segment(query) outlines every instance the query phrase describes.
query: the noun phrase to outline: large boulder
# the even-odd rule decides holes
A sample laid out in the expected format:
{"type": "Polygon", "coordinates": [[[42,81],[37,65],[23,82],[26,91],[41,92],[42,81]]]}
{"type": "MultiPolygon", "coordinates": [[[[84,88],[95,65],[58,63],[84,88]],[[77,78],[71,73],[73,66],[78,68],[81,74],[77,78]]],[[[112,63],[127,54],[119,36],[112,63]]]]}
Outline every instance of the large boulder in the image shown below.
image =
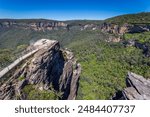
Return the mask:
{"type": "Polygon", "coordinates": [[[127,76],[126,83],[127,81],[127,89],[126,87],[123,91],[123,95],[125,98],[126,99],[132,100],[130,99],[139,100],[137,99],[142,100],[149,100],[150,98],[150,82],[149,78],[148,80],[144,78],[144,77],[131,72],[129,72],[127,76]]]}
{"type": "Polygon", "coordinates": [[[131,72],[128,72],[127,79],[126,77],[126,82],[127,88],[126,88],[122,91],[117,92],[113,98],[111,99],[118,100],[122,99],[125,100],[150,100],[150,79],[145,79],[144,77],[131,72]]]}

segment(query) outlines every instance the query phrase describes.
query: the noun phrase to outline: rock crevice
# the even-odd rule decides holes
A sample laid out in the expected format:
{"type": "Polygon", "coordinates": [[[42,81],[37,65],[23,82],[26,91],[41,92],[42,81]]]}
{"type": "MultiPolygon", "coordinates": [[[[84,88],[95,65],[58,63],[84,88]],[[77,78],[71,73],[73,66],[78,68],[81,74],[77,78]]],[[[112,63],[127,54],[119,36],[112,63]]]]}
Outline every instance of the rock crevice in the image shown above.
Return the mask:
{"type": "MultiPolygon", "coordinates": [[[[40,45],[40,41],[34,45],[36,45],[36,47],[40,47],[40,50],[34,54],[34,56],[28,60],[27,61],[21,68],[15,70],[14,72],[7,82],[4,83],[0,88],[0,99],[16,99],[16,96],[20,95],[20,99],[26,99],[22,92],[22,90],[25,86],[30,84],[36,86],[37,89],[46,91],[53,87],[53,89],[57,92],[61,92],[62,94],[60,99],[75,99],[78,88],[78,83],[81,70],[81,66],[76,61],[74,57],[72,52],[65,50],[60,49],[59,42],[57,41],[53,41],[53,43],[49,43],[49,40],[47,40],[48,45],[47,43],[44,47],[44,44],[40,45]]],[[[42,42],[44,41],[43,39],[42,42]]]]}
{"type": "Polygon", "coordinates": [[[149,79],[145,79],[144,77],[131,72],[128,72],[127,79],[126,77],[126,82],[127,88],[124,89],[124,90],[117,93],[115,95],[112,99],[118,99],[133,100],[150,100],[150,81],[149,79]]]}

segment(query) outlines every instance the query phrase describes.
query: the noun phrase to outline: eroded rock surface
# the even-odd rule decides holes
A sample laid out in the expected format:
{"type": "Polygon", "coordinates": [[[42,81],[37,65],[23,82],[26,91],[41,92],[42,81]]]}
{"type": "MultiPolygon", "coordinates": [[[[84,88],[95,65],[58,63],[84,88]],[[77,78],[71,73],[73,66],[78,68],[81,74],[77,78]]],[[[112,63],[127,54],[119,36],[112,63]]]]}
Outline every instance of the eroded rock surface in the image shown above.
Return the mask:
{"type": "Polygon", "coordinates": [[[150,81],[149,79],[145,79],[144,77],[131,72],[128,72],[127,79],[126,77],[126,82],[127,88],[124,89],[124,90],[117,93],[116,94],[113,98],[113,99],[117,99],[121,100],[119,99],[132,100],[150,100],[150,81]]]}
{"type": "Polygon", "coordinates": [[[148,99],[146,100],[150,99],[150,80],[146,80],[143,76],[138,75],[134,73],[129,72],[126,81],[127,79],[127,85],[128,87],[123,90],[123,94],[126,99],[131,99],[129,100],[134,99],[141,99],[143,100],[148,99]]]}
{"type": "Polygon", "coordinates": [[[52,85],[54,89],[54,90],[58,92],[62,92],[62,96],[61,99],[75,99],[78,87],[78,83],[79,77],[81,71],[81,67],[80,64],[76,63],[76,61],[74,57],[72,52],[65,50],[60,49],[60,46],[58,41],[53,41],[45,40],[47,41],[42,40],[42,41],[37,42],[34,44],[34,48],[36,45],[36,48],[40,48],[39,51],[34,54],[27,62],[22,65],[21,64],[21,68],[14,70],[11,77],[0,87],[0,99],[16,99],[16,97],[21,99],[25,99],[27,98],[23,95],[22,90],[25,86],[30,84],[35,85],[37,89],[42,90],[49,90],[52,85]]]}

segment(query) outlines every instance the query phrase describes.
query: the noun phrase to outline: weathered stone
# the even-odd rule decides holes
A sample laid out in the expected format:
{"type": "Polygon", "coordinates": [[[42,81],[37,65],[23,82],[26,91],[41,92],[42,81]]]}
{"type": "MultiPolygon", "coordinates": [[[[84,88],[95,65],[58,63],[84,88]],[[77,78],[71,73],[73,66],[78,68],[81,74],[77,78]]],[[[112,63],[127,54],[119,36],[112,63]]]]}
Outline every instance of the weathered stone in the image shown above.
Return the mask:
{"type": "Polygon", "coordinates": [[[68,98],[69,100],[74,99],[75,99],[77,94],[76,95],[78,88],[78,82],[81,71],[81,65],[79,64],[77,64],[76,69],[73,73],[73,75],[71,83],[70,92],[68,98]],[[76,83],[75,84],[75,82],[76,82],[76,83]]]}
{"type": "Polygon", "coordinates": [[[115,95],[112,99],[119,99],[134,100],[150,100],[150,82],[149,78],[148,80],[144,78],[144,77],[131,72],[128,72],[127,79],[126,77],[126,82],[127,88],[125,88],[121,93],[120,91],[120,96],[115,95]]]}
{"type": "Polygon", "coordinates": [[[81,71],[81,68],[79,64],[77,64],[74,58],[73,53],[68,51],[69,50],[60,50],[59,42],[57,41],[51,41],[47,40],[47,43],[45,47],[45,40],[43,46],[43,40],[41,40],[37,42],[33,45],[37,48],[41,48],[36,52],[33,57],[28,60],[28,65],[27,63],[23,65],[23,67],[18,70],[14,71],[14,75],[12,76],[10,81],[7,81],[4,85],[0,87],[0,99],[15,99],[19,95],[21,100],[22,99],[26,99],[24,95],[22,95],[21,90],[28,84],[36,85],[36,88],[40,90],[49,90],[51,87],[51,83],[55,91],[61,91],[63,94],[61,99],[75,99],[77,91],[78,85],[79,76],[81,71]],[[24,76],[24,80],[20,81],[17,79],[21,76],[24,76]],[[76,68],[72,67],[74,66],[78,66],[76,68]]]}

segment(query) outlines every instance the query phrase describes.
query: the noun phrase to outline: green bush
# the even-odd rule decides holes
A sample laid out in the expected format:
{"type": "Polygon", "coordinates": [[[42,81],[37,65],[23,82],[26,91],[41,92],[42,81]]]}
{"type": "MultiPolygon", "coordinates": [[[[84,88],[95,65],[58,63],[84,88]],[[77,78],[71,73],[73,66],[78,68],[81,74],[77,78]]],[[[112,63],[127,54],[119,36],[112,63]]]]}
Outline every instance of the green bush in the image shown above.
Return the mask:
{"type": "Polygon", "coordinates": [[[21,76],[17,79],[20,81],[24,80],[26,78],[22,76],[21,76]]]}
{"type": "Polygon", "coordinates": [[[59,98],[57,94],[54,92],[49,90],[49,91],[44,90],[42,91],[38,89],[35,88],[35,85],[26,85],[23,89],[23,93],[26,95],[26,99],[31,100],[55,100],[59,98]]]}
{"type": "Polygon", "coordinates": [[[150,43],[150,32],[142,32],[144,33],[139,33],[129,34],[131,33],[124,34],[125,41],[126,40],[134,39],[141,43],[150,43]]]}

